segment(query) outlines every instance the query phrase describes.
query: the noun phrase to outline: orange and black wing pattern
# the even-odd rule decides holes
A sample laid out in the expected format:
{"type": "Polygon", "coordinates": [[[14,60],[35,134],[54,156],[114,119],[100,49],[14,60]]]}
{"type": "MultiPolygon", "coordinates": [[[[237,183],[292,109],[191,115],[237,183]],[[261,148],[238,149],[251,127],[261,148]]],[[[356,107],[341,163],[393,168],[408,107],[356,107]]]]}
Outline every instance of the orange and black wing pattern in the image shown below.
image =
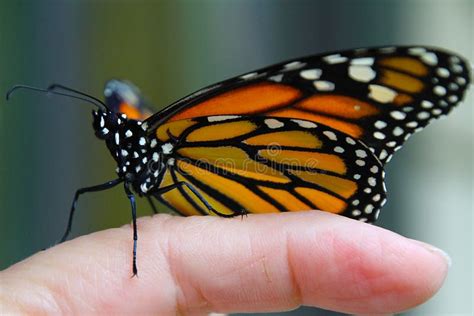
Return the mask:
{"type": "MultiPolygon", "coordinates": [[[[285,118],[254,116],[209,116],[168,122],[158,127],[154,136],[162,146],[165,155],[169,154],[160,184],[154,191],[183,181],[191,184],[214,209],[225,215],[232,215],[238,212],[263,213],[310,210],[317,209],[348,216],[363,221],[373,222],[377,218],[379,210],[385,202],[384,172],[381,163],[371,152],[369,148],[355,138],[330,127],[310,121],[285,118]]],[[[196,195],[185,186],[156,196],[161,201],[183,215],[206,215],[210,213],[196,195]]]]}
{"type": "Polygon", "coordinates": [[[264,116],[307,120],[328,126],[361,141],[371,149],[382,163],[386,163],[394,152],[415,132],[420,130],[433,120],[447,114],[463,97],[470,80],[467,64],[461,57],[440,49],[428,47],[410,47],[384,47],[335,52],[298,59],[265,68],[207,87],[171,105],[147,120],[151,127],[150,134],[163,123],[205,116],[226,115],[264,116]]]}

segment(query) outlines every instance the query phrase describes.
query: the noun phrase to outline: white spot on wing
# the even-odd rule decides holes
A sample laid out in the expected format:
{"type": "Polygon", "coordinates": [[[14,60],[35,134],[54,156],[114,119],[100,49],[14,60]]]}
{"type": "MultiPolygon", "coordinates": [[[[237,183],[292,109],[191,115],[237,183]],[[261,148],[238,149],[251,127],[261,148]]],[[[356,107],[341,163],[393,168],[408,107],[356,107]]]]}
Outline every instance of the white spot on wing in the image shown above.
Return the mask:
{"type": "Polygon", "coordinates": [[[398,111],[391,111],[390,114],[393,118],[397,120],[401,120],[405,119],[406,115],[405,113],[398,111]]]}
{"type": "Polygon", "coordinates": [[[368,156],[367,155],[366,151],[362,150],[363,149],[360,149],[356,150],[356,156],[360,158],[364,158],[368,156]]]}
{"type": "Polygon", "coordinates": [[[442,86],[438,86],[440,85],[436,86],[435,86],[433,90],[434,93],[439,96],[444,96],[446,93],[446,89],[442,86]]]}
{"type": "Polygon", "coordinates": [[[379,169],[378,166],[375,165],[371,167],[370,170],[372,173],[377,173],[379,169]]]}
{"type": "Polygon", "coordinates": [[[337,145],[334,149],[334,152],[339,153],[343,153],[344,151],[344,149],[342,147],[338,146],[337,145]]]}
{"type": "Polygon", "coordinates": [[[452,95],[448,97],[448,101],[452,103],[454,103],[458,101],[458,97],[456,95],[452,95]]]}
{"type": "Polygon", "coordinates": [[[369,87],[370,92],[368,96],[372,99],[381,103],[386,103],[393,102],[394,99],[397,95],[397,93],[393,90],[387,87],[382,86],[373,84],[369,85],[369,87]]]}
{"type": "Polygon", "coordinates": [[[334,55],[330,55],[323,57],[323,60],[329,64],[336,64],[340,63],[345,62],[349,59],[348,58],[340,55],[341,54],[332,54],[334,55]]]}
{"type": "Polygon", "coordinates": [[[379,131],[377,131],[373,133],[374,138],[382,140],[385,139],[386,135],[385,137],[385,134],[379,131]]]}
{"type": "Polygon", "coordinates": [[[404,130],[400,127],[398,126],[394,128],[392,133],[393,133],[394,136],[399,136],[403,134],[404,132],[404,130]]]}
{"type": "Polygon", "coordinates": [[[431,108],[433,107],[433,103],[427,100],[423,100],[421,103],[421,106],[424,108],[431,108]]]}
{"type": "Polygon", "coordinates": [[[346,137],[346,142],[351,145],[355,145],[356,144],[355,140],[349,137],[346,137]]]}
{"type": "Polygon", "coordinates": [[[267,126],[272,129],[274,129],[279,128],[284,126],[284,123],[276,119],[265,119],[264,121],[267,126]]]}
{"type": "Polygon", "coordinates": [[[417,118],[421,120],[427,119],[431,116],[430,115],[428,112],[422,111],[423,112],[419,112],[417,115],[417,118]]]}
{"type": "Polygon", "coordinates": [[[335,133],[331,131],[324,131],[323,134],[327,136],[330,140],[337,141],[337,138],[335,133]]]}
{"type": "Polygon", "coordinates": [[[301,77],[308,80],[312,80],[319,79],[322,73],[322,70],[320,69],[314,68],[316,69],[309,69],[301,71],[300,74],[301,77]]]}
{"type": "Polygon", "coordinates": [[[238,118],[241,116],[235,115],[221,115],[217,116],[211,116],[207,117],[207,120],[210,122],[215,122],[229,120],[238,118]]]}
{"type": "Polygon", "coordinates": [[[375,122],[374,126],[378,129],[382,129],[386,127],[387,125],[387,123],[383,121],[379,120],[375,122]]]}
{"type": "Polygon", "coordinates": [[[376,73],[371,67],[367,66],[350,66],[348,71],[351,78],[357,81],[364,82],[368,82],[375,78],[376,74],[376,73]]]}
{"type": "Polygon", "coordinates": [[[360,166],[364,166],[365,165],[365,161],[363,160],[358,159],[357,161],[356,159],[356,164],[360,166]]]}
{"type": "Polygon", "coordinates": [[[462,77],[458,77],[457,76],[456,81],[459,85],[465,85],[466,83],[466,79],[462,77]]]}
{"type": "Polygon", "coordinates": [[[416,128],[418,126],[418,122],[414,121],[412,121],[406,124],[406,126],[410,128],[416,128]]]}
{"type": "Polygon", "coordinates": [[[448,69],[441,67],[437,69],[437,72],[438,76],[445,78],[449,77],[450,73],[448,69]]]}
{"type": "Polygon", "coordinates": [[[276,82],[281,82],[283,78],[283,74],[277,74],[279,75],[275,75],[268,78],[268,80],[276,82]]]}
{"type": "Polygon", "coordinates": [[[369,204],[365,207],[364,212],[367,214],[371,214],[374,209],[374,206],[371,204],[369,204]]]}
{"type": "Polygon", "coordinates": [[[432,114],[436,115],[440,115],[442,112],[442,110],[440,109],[433,109],[432,112],[432,114]]]}
{"type": "Polygon", "coordinates": [[[320,80],[316,80],[318,81],[314,81],[313,84],[317,90],[322,91],[330,91],[334,90],[335,86],[334,83],[328,81],[320,80]]]}
{"type": "Polygon", "coordinates": [[[427,52],[421,56],[421,60],[427,64],[431,66],[433,66],[437,65],[438,61],[438,59],[435,53],[431,52],[427,52]]]}
{"type": "Polygon", "coordinates": [[[411,55],[417,56],[424,55],[422,54],[426,53],[426,49],[422,47],[413,47],[408,49],[408,53],[411,55]]]}
{"type": "Polygon", "coordinates": [[[161,146],[162,148],[163,153],[165,154],[169,154],[171,153],[173,149],[173,145],[170,143],[166,143],[161,146]]]}
{"type": "Polygon", "coordinates": [[[461,65],[457,64],[453,65],[452,64],[451,68],[454,73],[461,73],[463,71],[463,67],[461,65]]]}
{"type": "Polygon", "coordinates": [[[364,57],[362,58],[356,58],[351,60],[351,65],[368,66],[372,66],[374,61],[374,58],[372,57],[364,57]]]}
{"type": "Polygon", "coordinates": [[[258,74],[257,72],[253,72],[251,73],[250,73],[240,76],[240,78],[245,80],[250,79],[257,76],[258,74]]]}
{"type": "Polygon", "coordinates": [[[449,82],[448,88],[451,90],[458,90],[459,88],[459,86],[455,83],[451,82],[450,84],[449,82]]]}
{"type": "Polygon", "coordinates": [[[299,61],[295,61],[288,63],[284,65],[284,69],[287,70],[294,70],[299,69],[305,66],[306,64],[299,61]]]}
{"type": "Polygon", "coordinates": [[[301,127],[306,128],[316,128],[317,126],[317,124],[313,122],[309,121],[296,119],[292,119],[293,122],[297,124],[301,127]]]}

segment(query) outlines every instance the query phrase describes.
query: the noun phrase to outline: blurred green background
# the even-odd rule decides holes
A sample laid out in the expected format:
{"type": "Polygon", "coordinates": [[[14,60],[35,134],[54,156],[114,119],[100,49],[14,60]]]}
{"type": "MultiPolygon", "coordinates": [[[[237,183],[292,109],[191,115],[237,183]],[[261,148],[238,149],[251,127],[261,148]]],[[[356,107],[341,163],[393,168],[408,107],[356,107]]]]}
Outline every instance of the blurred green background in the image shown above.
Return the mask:
{"type": "MultiPolygon", "coordinates": [[[[4,94],[13,84],[21,83],[44,87],[55,81],[101,97],[104,83],[111,78],[126,78],[137,84],[153,103],[162,107],[203,86],[261,67],[291,58],[332,50],[391,44],[427,44],[448,48],[474,61],[473,36],[474,2],[470,0],[420,1],[96,1],[4,1],[0,1],[0,94],[4,94]]],[[[91,126],[91,106],[74,100],[24,92],[14,96],[11,102],[0,101],[0,270],[54,243],[63,233],[72,196],[77,188],[105,182],[115,177],[113,161],[103,143],[95,138],[91,126]]],[[[472,90],[466,101],[446,119],[436,122],[408,141],[387,167],[388,204],[384,207],[379,225],[404,235],[431,243],[452,255],[453,265],[443,288],[432,300],[408,313],[414,315],[472,314],[473,289],[473,94],[472,90]]],[[[87,196],[80,201],[72,237],[130,222],[129,205],[121,188],[87,196]]],[[[288,314],[315,315],[315,309],[304,308],[288,314]]],[[[150,214],[146,201],[139,201],[140,214],[150,214]]]]}

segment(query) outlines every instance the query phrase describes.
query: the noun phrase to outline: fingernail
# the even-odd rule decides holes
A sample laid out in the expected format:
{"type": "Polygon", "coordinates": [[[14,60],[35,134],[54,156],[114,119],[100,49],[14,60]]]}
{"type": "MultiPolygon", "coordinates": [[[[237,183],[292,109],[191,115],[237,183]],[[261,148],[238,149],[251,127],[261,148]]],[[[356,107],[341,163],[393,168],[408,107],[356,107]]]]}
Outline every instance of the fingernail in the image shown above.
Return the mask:
{"type": "Polygon", "coordinates": [[[452,264],[452,260],[451,258],[445,251],[430,244],[425,243],[417,240],[411,239],[410,240],[412,241],[423,247],[429,251],[438,255],[444,259],[447,264],[448,268],[450,268],[452,264]]]}

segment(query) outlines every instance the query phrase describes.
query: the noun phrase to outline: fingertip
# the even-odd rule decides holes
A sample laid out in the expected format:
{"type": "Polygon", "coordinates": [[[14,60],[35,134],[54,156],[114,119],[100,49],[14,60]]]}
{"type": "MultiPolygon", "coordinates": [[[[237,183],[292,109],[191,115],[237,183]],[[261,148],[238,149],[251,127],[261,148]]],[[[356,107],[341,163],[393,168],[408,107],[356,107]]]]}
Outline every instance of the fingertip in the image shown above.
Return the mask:
{"type": "Polygon", "coordinates": [[[406,310],[423,303],[436,293],[444,282],[448,268],[448,262],[444,256],[423,244],[378,227],[361,223],[351,220],[338,221],[336,225],[327,225],[325,231],[319,231],[319,236],[302,240],[296,237],[293,243],[303,249],[292,248],[293,262],[299,262],[299,267],[294,269],[303,294],[303,304],[350,313],[394,313],[406,310]],[[319,250],[302,252],[305,249],[311,249],[311,245],[319,250]]]}

